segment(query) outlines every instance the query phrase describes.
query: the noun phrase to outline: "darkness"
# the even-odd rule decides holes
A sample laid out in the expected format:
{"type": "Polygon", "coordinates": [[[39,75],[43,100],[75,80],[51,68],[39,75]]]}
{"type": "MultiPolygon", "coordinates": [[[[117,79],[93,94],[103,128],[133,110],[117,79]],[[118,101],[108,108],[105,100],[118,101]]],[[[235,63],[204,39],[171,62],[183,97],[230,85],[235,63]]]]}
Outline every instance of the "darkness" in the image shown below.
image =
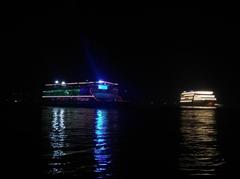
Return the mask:
{"type": "Polygon", "coordinates": [[[41,90],[44,83],[53,81],[57,79],[68,81],[96,80],[101,79],[120,83],[134,97],[144,101],[153,101],[157,103],[175,103],[181,90],[198,89],[210,89],[215,91],[220,103],[227,104],[236,104],[239,99],[238,84],[239,72],[237,62],[239,55],[238,51],[240,37],[238,15],[231,9],[208,10],[197,8],[190,9],[170,8],[97,8],[82,5],[75,0],[68,3],[53,4],[48,3],[42,4],[29,4],[29,2],[16,4],[7,4],[5,10],[1,13],[3,18],[1,32],[2,51],[1,56],[1,80],[4,85],[2,94],[3,98],[14,91],[20,91],[28,94],[33,98],[38,98],[41,94],[41,90]]]}

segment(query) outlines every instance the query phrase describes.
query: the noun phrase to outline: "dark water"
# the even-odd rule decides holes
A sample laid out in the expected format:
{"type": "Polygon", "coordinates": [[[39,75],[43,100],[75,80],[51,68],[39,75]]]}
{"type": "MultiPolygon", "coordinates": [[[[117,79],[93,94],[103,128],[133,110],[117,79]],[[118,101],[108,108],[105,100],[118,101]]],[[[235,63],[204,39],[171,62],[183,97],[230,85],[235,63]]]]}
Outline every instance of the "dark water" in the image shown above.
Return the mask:
{"type": "Polygon", "coordinates": [[[82,178],[128,178],[172,176],[188,176],[197,175],[230,176],[238,173],[240,155],[238,146],[239,140],[238,113],[238,109],[196,110],[184,110],[173,108],[142,108],[120,109],[71,108],[53,107],[19,107],[14,106],[6,108],[5,113],[9,115],[2,119],[3,134],[2,147],[3,153],[6,159],[2,160],[4,164],[3,170],[9,175],[13,174],[14,172],[24,176],[78,176],[82,178]]]}

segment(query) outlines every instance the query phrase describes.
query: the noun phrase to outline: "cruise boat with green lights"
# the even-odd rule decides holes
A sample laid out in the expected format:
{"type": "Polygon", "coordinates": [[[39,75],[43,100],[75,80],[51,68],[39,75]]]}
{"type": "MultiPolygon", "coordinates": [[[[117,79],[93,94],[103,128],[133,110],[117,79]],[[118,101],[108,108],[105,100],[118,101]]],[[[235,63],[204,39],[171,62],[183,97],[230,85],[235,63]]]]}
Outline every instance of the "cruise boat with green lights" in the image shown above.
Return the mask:
{"type": "Polygon", "coordinates": [[[213,91],[183,91],[180,96],[180,107],[185,108],[202,108],[204,109],[215,108],[218,106],[216,97],[215,96],[213,91]]]}
{"type": "Polygon", "coordinates": [[[111,105],[116,104],[121,104],[125,102],[119,94],[119,92],[118,83],[114,83],[106,81],[98,80],[100,81],[84,82],[75,82],[67,83],[63,81],[62,82],[56,81],[53,83],[49,84],[45,84],[45,87],[42,94],[42,99],[44,104],[49,105],[84,105],[82,106],[88,105],[86,106],[92,105],[94,106],[100,104],[107,104],[111,105]]]}

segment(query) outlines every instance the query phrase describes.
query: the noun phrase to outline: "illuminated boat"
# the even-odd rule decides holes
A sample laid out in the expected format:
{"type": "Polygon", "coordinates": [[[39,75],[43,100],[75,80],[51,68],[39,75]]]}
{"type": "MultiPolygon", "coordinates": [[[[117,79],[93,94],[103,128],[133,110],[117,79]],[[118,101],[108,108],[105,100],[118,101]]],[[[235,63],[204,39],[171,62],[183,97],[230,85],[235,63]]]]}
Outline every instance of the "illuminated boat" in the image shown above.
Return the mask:
{"type": "Polygon", "coordinates": [[[49,84],[45,84],[45,89],[43,90],[42,97],[43,104],[52,105],[87,105],[108,104],[121,103],[125,102],[121,97],[119,94],[118,84],[106,81],[99,80],[101,81],[87,82],[81,82],[65,83],[64,81],[60,83],[59,81],[55,81],[55,83],[49,84]]]}
{"type": "Polygon", "coordinates": [[[180,98],[180,107],[185,108],[208,108],[216,108],[217,106],[217,100],[215,96],[213,91],[185,91],[181,93],[180,98]]]}

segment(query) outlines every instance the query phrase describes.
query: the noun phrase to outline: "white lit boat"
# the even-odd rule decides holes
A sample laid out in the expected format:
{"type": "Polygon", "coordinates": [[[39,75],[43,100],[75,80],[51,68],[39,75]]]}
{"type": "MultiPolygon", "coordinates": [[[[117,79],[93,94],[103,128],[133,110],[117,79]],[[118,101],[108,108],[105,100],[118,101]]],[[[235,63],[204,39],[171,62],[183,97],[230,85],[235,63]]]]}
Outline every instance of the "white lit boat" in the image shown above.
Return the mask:
{"type": "Polygon", "coordinates": [[[180,100],[180,107],[185,108],[189,108],[206,109],[215,109],[217,106],[216,101],[217,103],[217,100],[215,96],[213,91],[185,91],[181,93],[180,100]]]}

